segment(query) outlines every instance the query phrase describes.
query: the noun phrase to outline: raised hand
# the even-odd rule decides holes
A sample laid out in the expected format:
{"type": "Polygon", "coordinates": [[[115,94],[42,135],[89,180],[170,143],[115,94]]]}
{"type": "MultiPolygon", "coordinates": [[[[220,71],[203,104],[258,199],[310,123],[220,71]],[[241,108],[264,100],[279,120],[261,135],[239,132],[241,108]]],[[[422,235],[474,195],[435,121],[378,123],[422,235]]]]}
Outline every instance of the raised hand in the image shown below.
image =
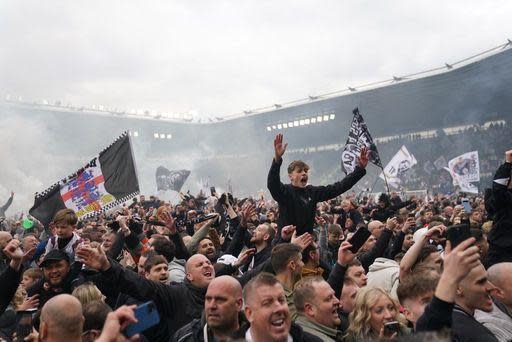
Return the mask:
{"type": "Polygon", "coordinates": [[[475,238],[469,238],[461,243],[452,250],[450,241],[446,241],[445,256],[443,264],[443,273],[453,278],[454,281],[459,282],[475,267],[479,265],[480,261],[479,248],[474,245],[475,238]]]}
{"type": "Polygon", "coordinates": [[[355,254],[353,254],[349,249],[353,246],[347,241],[343,241],[339,247],[337,259],[338,264],[343,265],[347,265],[351,263],[355,258],[355,254]]]}
{"type": "Polygon", "coordinates": [[[274,148],[275,152],[274,161],[278,162],[281,158],[282,156],[285,152],[288,145],[287,143],[283,144],[283,134],[279,133],[280,134],[277,134],[274,140],[274,148]]]}
{"type": "Polygon", "coordinates": [[[175,222],[174,218],[168,212],[164,211],[161,215],[162,220],[165,222],[165,226],[170,232],[172,234],[176,233],[176,229],[175,222]]]}
{"type": "Polygon", "coordinates": [[[76,253],[75,251],[76,256],[82,260],[83,264],[87,266],[88,268],[100,271],[104,271],[110,268],[110,263],[107,258],[106,255],[101,246],[94,247],[87,244],[83,244],[77,248],[76,253]]]}
{"type": "Polygon", "coordinates": [[[239,267],[245,264],[249,261],[250,255],[251,257],[254,253],[255,255],[256,249],[254,248],[249,248],[251,249],[247,249],[242,253],[240,254],[237,260],[234,265],[234,266],[239,267]]]}
{"type": "Polygon", "coordinates": [[[5,255],[11,260],[21,261],[24,255],[23,251],[21,249],[21,244],[20,240],[12,239],[6,246],[3,250],[4,255],[5,255]]]}
{"type": "Polygon", "coordinates": [[[22,304],[18,306],[17,311],[25,311],[30,310],[37,309],[39,305],[39,295],[37,294],[31,297],[26,297],[22,304]]]}
{"type": "Polygon", "coordinates": [[[256,214],[256,209],[254,205],[253,204],[245,203],[242,207],[241,214],[240,225],[245,228],[247,227],[247,223],[249,222],[251,217],[255,214],[256,214]]]}
{"type": "Polygon", "coordinates": [[[290,225],[283,227],[281,231],[281,236],[282,240],[286,241],[290,241],[291,238],[296,229],[296,226],[290,225]]]}
{"type": "Polygon", "coordinates": [[[363,146],[360,151],[360,154],[358,158],[358,164],[361,168],[365,168],[367,165],[369,160],[370,154],[370,150],[365,146],[363,146]]]}
{"type": "Polygon", "coordinates": [[[98,342],[125,341],[139,341],[139,335],[137,334],[128,339],[121,332],[129,326],[129,325],[137,322],[134,311],[136,307],[136,305],[127,306],[123,305],[115,311],[108,314],[103,327],[100,337],[95,341],[98,342]]]}
{"type": "Polygon", "coordinates": [[[300,247],[302,251],[303,250],[310,245],[313,241],[313,237],[309,233],[305,233],[301,235],[298,237],[296,235],[296,231],[294,231],[294,232],[291,239],[291,243],[296,245],[300,247]]]}

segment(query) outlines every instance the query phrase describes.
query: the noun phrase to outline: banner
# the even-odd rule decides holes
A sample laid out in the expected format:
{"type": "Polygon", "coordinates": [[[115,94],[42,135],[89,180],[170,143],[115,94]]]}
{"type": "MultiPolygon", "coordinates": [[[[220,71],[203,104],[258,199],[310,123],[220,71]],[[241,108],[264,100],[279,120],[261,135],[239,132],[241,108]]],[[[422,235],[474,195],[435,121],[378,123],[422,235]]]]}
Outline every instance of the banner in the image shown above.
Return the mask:
{"type": "Polygon", "coordinates": [[[443,168],[449,172],[452,177],[453,183],[454,186],[458,186],[460,191],[462,192],[478,194],[478,188],[474,185],[469,182],[464,178],[460,176],[456,173],[451,170],[447,167],[443,168]]]}
{"type": "Polygon", "coordinates": [[[478,182],[480,179],[479,164],[479,160],[478,151],[473,151],[461,155],[456,157],[452,159],[448,162],[448,168],[453,172],[460,178],[468,182],[478,182]]]}
{"type": "Polygon", "coordinates": [[[179,192],[189,175],[190,175],[191,171],[187,170],[175,170],[171,171],[166,168],[162,166],[159,166],[156,171],[156,182],[158,191],[173,190],[179,192]]]}
{"type": "Polygon", "coordinates": [[[402,146],[399,150],[393,157],[380,174],[379,177],[384,180],[385,179],[384,175],[386,176],[388,184],[396,188],[399,188],[402,182],[407,171],[413,166],[417,164],[416,158],[411,154],[409,152],[405,146],[402,146]]]}
{"type": "Polygon", "coordinates": [[[118,206],[139,194],[139,186],[131,144],[128,132],[124,132],[120,137],[82,168],[73,174],[56,183],[41,193],[36,193],[34,204],[29,213],[45,225],[51,222],[55,213],[60,209],[69,208],[74,210],[80,219],[92,217],[104,211],[118,206]]]}
{"type": "Polygon", "coordinates": [[[361,147],[366,146],[370,151],[370,161],[377,166],[382,168],[381,161],[376,147],[370,134],[362,116],[357,107],[353,111],[354,116],[351,125],[345,147],[342,152],[341,163],[341,167],[344,172],[348,174],[354,171],[357,164],[357,160],[360,154],[361,147]]]}
{"type": "Polygon", "coordinates": [[[472,151],[453,158],[448,163],[448,167],[443,168],[448,171],[452,177],[453,185],[459,187],[461,192],[478,193],[478,188],[470,182],[478,182],[480,179],[478,151],[472,151]]]}

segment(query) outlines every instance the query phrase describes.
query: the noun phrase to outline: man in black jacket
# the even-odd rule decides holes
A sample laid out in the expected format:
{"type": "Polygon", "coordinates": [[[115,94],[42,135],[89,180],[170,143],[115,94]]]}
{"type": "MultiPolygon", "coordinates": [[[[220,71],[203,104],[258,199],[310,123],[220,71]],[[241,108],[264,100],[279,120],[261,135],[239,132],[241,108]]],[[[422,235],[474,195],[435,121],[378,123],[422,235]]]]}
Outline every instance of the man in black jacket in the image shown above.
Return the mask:
{"type": "Polygon", "coordinates": [[[494,264],[502,262],[512,262],[512,190],[511,174],[512,172],[512,150],[506,151],[506,162],[500,166],[496,172],[493,180],[491,196],[486,199],[486,208],[492,218],[493,223],[493,227],[488,236],[489,248],[487,264],[486,266],[489,267],[494,264]]]}
{"type": "Polygon", "coordinates": [[[8,266],[0,274],[0,314],[4,313],[4,312],[9,305],[20,283],[22,272],[22,264],[24,255],[21,249],[21,243],[17,240],[11,240],[3,250],[3,253],[9,258],[10,262],[8,266]]]}
{"type": "Polygon", "coordinates": [[[201,342],[205,341],[205,333],[206,331],[207,341],[218,341],[227,340],[239,330],[241,325],[247,322],[241,312],[243,305],[242,292],[242,288],[239,282],[234,278],[230,276],[221,276],[211,281],[206,292],[204,313],[201,319],[196,319],[179,330],[174,336],[173,340],[177,342],[201,342]]]}
{"type": "Polygon", "coordinates": [[[210,261],[203,255],[197,253],[188,259],[186,265],[186,280],[182,283],[173,283],[168,285],[148,280],[133,272],[122,267],[114,261],[107,258],[101,247],[95,248],[88,246],[83,246],[75,252],[82,259],[87,267],[101,271],[101,280],[111,288],[140,300],[153,300],[156,304],[161,317],[167,319],[171,336],[179,329],[192,321],[201,317],[204,306],[207,287],[215,276],[215,271],[210,261]]]}
{"type": "Polygon", "coordinates": [[[424,314],[417,320],[416,331],[439,331],[451,327],[454,340],[459,341],[498,341],[490,331],[473,317],[475,309],[492,310],[492,302],[489,295],[492,285],[488,282],[485,270],[479,260],[478,247],[474,246],[475,239],[471,238],[462,242],[452,251],[448,242],[445,252],[444,269],[437,286],[433,299],[425,309],[424,314]]]}
{"type": "Polygon", "coordinates": [[[280,215],[278,220],[279,230],[277,237],[281,237],[280,230],[285,226],[292,225],[296,226],[297,236],[307,232],[312,233],[317,203],[328,200],[340,195],[354,186],[366,173],[365,168],[368,162],[369,152],[366,147],[362,148],[358,163],[354,171],[339,182],[326,186],[317,186],[307,185],[309,166],[301,161],[293,161],[288,167],[288,174],[291,184],[283,184],[280,180],[280,169],[282,162],[282,157],[287,147],[287,143],[283,144],[283,134],[278,134],[274,141],[274,145],[275,155],[268,175],[267,186],[273,198],[278,202],[280,215]]]}

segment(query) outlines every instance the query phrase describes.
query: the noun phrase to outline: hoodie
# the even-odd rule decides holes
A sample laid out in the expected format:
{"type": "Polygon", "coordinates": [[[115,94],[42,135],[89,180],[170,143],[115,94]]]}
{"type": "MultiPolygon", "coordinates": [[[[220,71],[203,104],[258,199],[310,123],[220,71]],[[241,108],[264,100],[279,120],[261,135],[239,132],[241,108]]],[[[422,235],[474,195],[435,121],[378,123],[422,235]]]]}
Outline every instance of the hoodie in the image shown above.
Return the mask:
{"type": "Polygon", "coordinates": [[[383,289],[388,293],[394,298],[397,299],[396,291],[399,283],[399,278],[400,266],[396,261],[380,257],[375,260],[375,262],[369,267],[369,271],[367,274],[367,286],[375,287],[379,287],[383,289]]]}
{"type": "Polygon", "coordinates": [[[178,259],[174,258],[168,265],[169,279],[171,282],[182,283],[184,280],[186,275],[185,266],[186,260],[182,259],[178,259]]]}

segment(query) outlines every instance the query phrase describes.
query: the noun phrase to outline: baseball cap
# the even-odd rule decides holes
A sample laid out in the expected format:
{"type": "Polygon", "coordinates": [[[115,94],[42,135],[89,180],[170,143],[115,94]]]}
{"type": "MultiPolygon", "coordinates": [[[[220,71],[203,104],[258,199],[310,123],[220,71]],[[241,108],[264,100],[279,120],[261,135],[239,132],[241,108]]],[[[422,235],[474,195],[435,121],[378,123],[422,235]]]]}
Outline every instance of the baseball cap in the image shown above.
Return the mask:
{"type": "Polygon", "coordinates": [[[46,254],[42,262],[41,261],[40,267],[46,267],[50,261],[57,261],[64,260],[68,262],[69,264],[70,260],[70,259],[69,255],[65,252],[61,250],[52,250],[46,254]]]}

